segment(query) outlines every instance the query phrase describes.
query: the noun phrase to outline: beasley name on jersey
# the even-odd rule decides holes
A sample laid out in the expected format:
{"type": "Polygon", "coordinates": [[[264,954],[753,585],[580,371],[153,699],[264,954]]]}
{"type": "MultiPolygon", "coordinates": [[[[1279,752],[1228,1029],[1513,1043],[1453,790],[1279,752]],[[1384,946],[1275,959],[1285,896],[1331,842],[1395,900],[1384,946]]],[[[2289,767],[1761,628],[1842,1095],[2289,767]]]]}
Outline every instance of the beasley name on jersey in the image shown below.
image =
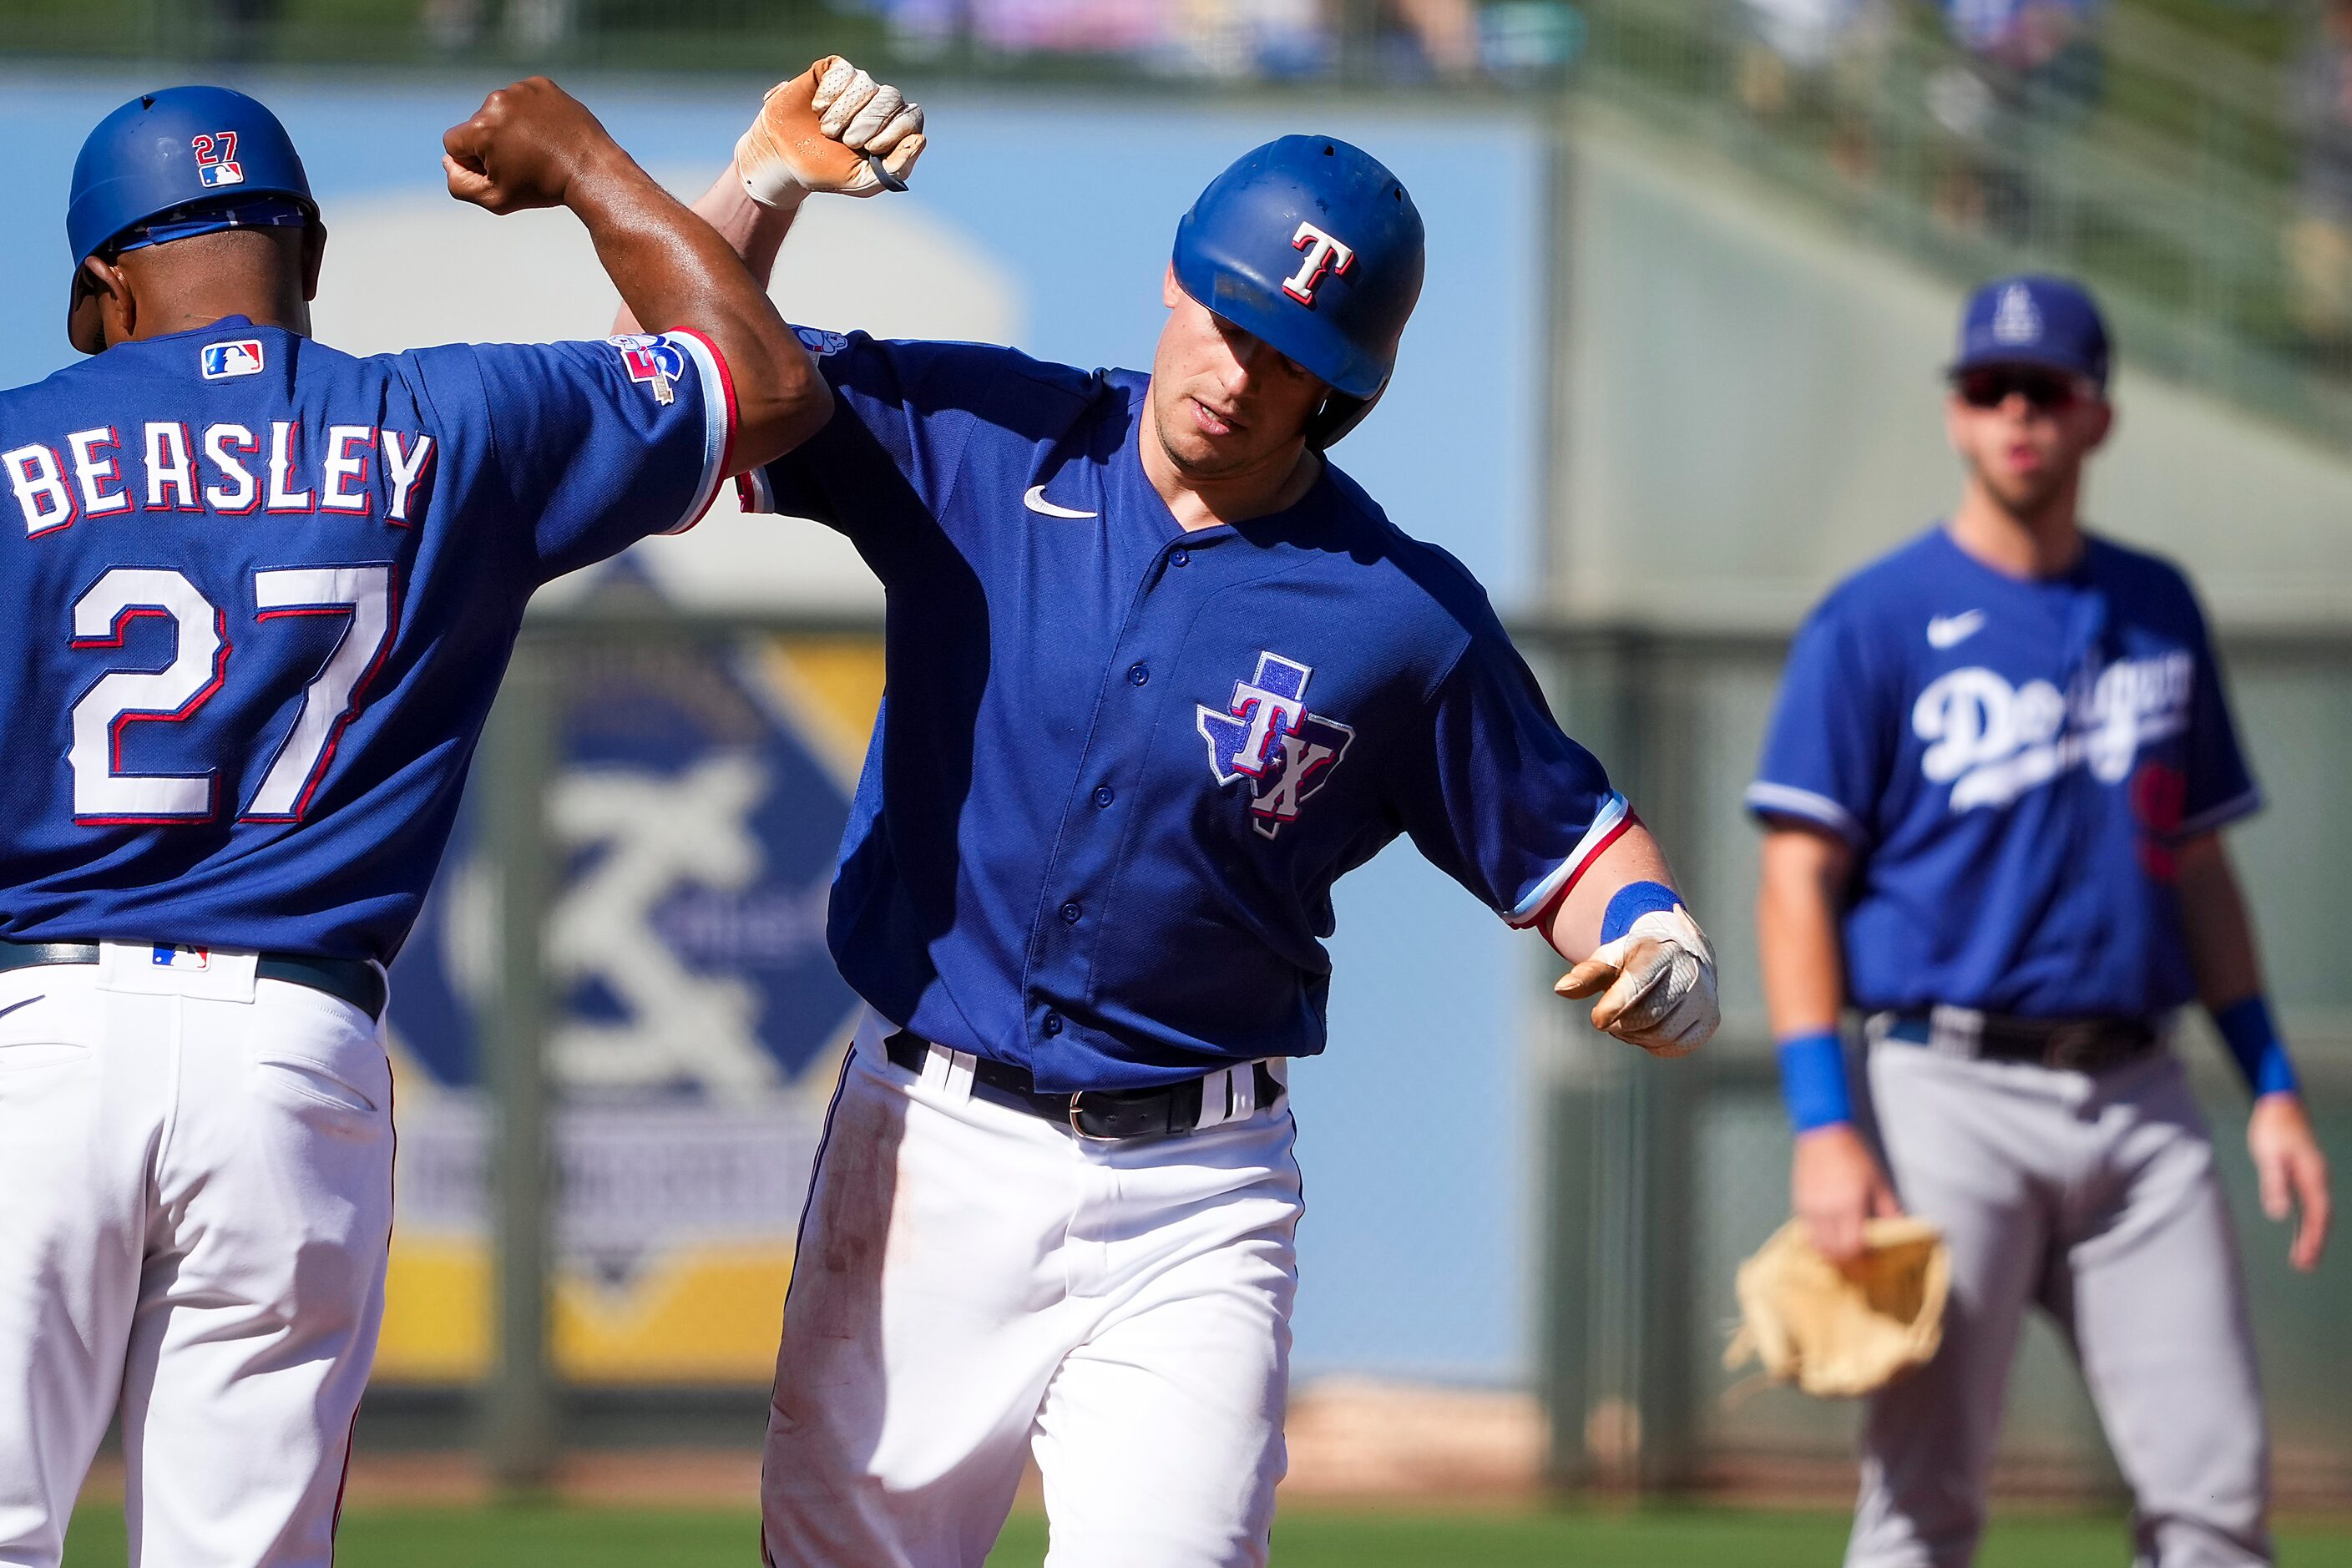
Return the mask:
{"type": "Polygon", "coordinates": [[[359,360],[289,332],[236,320],[122,345],[0,398],[0,714],[20,751],[0,820],[0,935],[13,940],[115,939],[384,958],[397,949],[438,860],[473,745],[530,591],[551,576],[698,516],[719,481],[731,420],[723,372],[709,346],[686,336],[538,346],[456,347],[359,360]]]}

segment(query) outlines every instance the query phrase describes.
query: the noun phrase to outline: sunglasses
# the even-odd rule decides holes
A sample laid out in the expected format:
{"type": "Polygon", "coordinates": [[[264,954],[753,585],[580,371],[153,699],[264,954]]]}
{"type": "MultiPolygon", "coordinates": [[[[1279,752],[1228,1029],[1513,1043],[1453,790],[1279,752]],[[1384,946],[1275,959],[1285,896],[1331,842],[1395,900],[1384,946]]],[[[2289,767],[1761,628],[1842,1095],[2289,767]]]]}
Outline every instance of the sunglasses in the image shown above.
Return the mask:
{"type": "Polygon", "coordinates": [[[2013,395],[2022,396],[2032,409],[2046,414],[2066,410],[2084,399],[2084,388],[2079,377],[2039,369],[1995,367],[1965,372],[1954,379],[1955,389],[1961,401],[1972,408],[1991,409],[2000,407],[2013,395]]]}

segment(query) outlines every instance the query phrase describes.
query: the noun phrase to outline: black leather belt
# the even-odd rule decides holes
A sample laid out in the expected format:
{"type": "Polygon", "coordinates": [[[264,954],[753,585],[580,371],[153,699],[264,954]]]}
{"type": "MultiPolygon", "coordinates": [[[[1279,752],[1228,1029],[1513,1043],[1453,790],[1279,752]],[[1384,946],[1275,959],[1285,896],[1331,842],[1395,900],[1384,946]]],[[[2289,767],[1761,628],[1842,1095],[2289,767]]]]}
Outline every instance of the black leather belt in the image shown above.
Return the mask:
{"type": "MultiPolygon", "coordinates": [[[[1081,1137],[1100,1141],[1116,1141],[1194,1131],[1200,1127],[1206,1079],[1196,1078],[1153,1088],[1058,1094],[1037,1091],[1028,1069],[975,1057],[971,1092],[976,1096],[1069,1127],[1081,1137]]],[[[892,1033],[883,1044],[891,1064],[919,1076],[932,1048],[930,1042],[904,1030],[892,1033]]],[[[1286,1090],[1263,1061],[1251,1063],[1257,1109],[1277,1104],[1286,1090]]]]}
{"type": "Polygon", "coordinates": [[[1929,1013],[1908,1013],[1898,1016],[1887,1037],[1941,1049],[1967,1047],[1958,1052],[1988,1060],[2027,1062],[2060,1070],[2099,1073],[2129,1064],[2153,1053],[2162,1043],[2162,1034],[2149,1019],[2128,1016],[2063,1018],[2036,1018],[1990,1014],[1970,1014],[1947,1008],[1929,1013]]]}
{"type": "MultiPolygon", "coordinates": [[[[364,961],[262,953],[256,962],[256,977],[303,985],[354,1005],[373,1020],[381,1019],[388,997],[384,977],[375,966],[364,961]]],[[[0,972],[48,964],[97,964],[100,947],[97,942],[21,942],[0,940],[0,972]]]]}

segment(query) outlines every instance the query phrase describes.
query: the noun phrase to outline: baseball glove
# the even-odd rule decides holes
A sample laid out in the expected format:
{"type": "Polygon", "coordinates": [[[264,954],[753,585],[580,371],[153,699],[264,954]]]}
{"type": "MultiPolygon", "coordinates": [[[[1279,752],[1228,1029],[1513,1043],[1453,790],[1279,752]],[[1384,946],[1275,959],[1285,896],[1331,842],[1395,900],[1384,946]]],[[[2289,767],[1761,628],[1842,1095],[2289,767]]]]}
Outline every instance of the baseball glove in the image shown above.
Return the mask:
{"type": "Polygon", "coordinates": [[[1864,1256],[1843,1269],[1815,1249],[1801,1221],[1791,1219],[1739,1267],[1736,1286],[1744,1321],[1724,1355],[1727,1368],[1737,1368],[1754,1357],[1772,1382],[1795,1383],[1808,1394],[1828,1397],[1867,1394],[1924,1364],[1939,1346],[1951,1265],[1940,1233],[1923,1220],[1906,1216],[1867,1220],[1864,1256]]]}

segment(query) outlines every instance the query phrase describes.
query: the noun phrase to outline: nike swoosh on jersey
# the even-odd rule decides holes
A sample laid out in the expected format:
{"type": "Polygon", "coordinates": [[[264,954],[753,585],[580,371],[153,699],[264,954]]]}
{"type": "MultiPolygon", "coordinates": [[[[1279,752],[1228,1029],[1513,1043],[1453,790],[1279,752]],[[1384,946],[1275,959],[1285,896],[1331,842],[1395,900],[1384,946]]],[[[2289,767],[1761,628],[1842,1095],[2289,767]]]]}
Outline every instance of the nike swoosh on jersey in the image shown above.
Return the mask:
{"type": "Polygon", "coordinates": [[[1927,639],[1932,647],[1947,649],[1956,646],[1972,636],[1983,626],[1987,618],[1984,611],[1978,609],[1949,616],[1934,616],[1927,626],[1927,639]]]}
{"type": "Polygon", "coordinates": [[[1043,484],[1030,486],[1024,497],[1024,503],[1031,510],[1045,516],[1076,520],[1093,519],[1099,515],[1097,511],[1083,510],[1063,507],[1045,499],[1043,484]]]}

